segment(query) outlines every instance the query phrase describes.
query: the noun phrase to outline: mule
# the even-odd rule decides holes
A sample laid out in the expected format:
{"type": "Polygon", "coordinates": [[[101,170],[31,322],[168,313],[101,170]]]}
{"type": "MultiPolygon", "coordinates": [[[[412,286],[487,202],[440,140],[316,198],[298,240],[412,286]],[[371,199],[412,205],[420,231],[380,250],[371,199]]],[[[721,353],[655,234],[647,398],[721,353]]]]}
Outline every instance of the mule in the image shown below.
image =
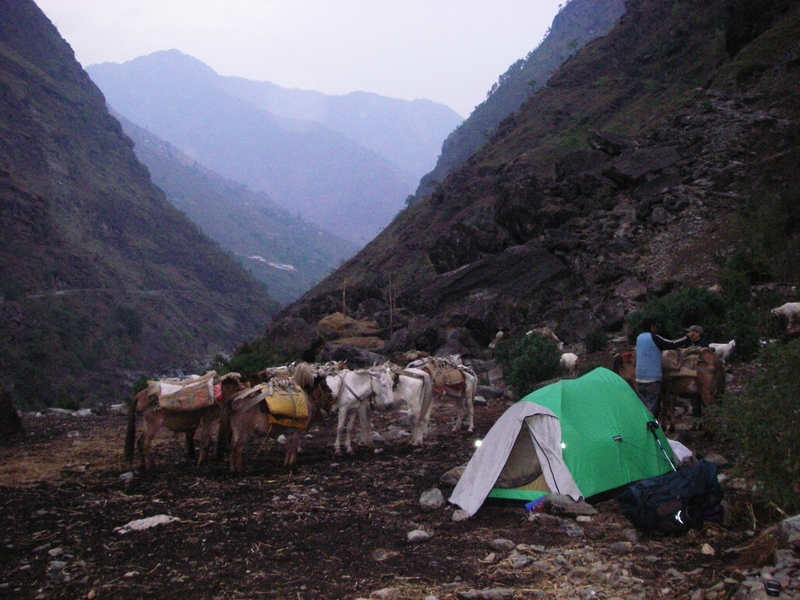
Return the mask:
{"type": "Polygon", "coordinates": [[[345,436],[344,444],[347,455],[354,454],[351,442],[353,428],[356,416],[359,417],[361,429],[361,443],[365,446],[372,447],[371,418],[371,403],[374,402],[378,408],[389,409],[393,404],[393,382],[390,369],[386,367],[375,367],[356,371],[344,370],[325,379],[335,399],[338,410],[337,432],[334,448],[335,455],[341,455],[342,436],[345,436]]]}
{"type": "Polygon", "coordinates": [[[665,351],[662,355],[662,367],[664,371],[660,397],[659,421],[664,431],[675,432],[674,413],[675,403],[678,396],[690,399],[695,427],[699,427],[703,406],[709,404],[725,391],[725,373],[724,366],[712,348],[690,348],[682,351],[665,351]],[[680,354],[681,368],[669,369],[676,354],[680,354]]]}
{"type": "Polygon", "coordinates": [[[139,469],[143,471],[155,468],[155,458],[151,451],[153,440],[162,427],[178,432],[185,432],[188,460],[197,461],[198,466],[202,465],[208,460],[208,452],[212,437],[212,428],[219,421],[222,405],[242,387],[238,373],[231,373],[219,379],[220,397],[213,399],[211,404],[200,408],[183,410],[174,410],[160,406],[159,398],[163,387],[173,383],[168,381],[150,381],[148,386],[134,396],[129,410],[124,457],[127,462],[132,463],[134,459],[134,439],[139,458],[139,469]],[[143,419],[143,426],[140,435],[136,438],[136,412],[141,412],[143,419]],[[196,457],[194,438],[198,428],[200,432],[200,456],[196,457]]]}
{"type": "Polygon", "coordinates": [[[428,402],[421,407],[417,428],[417,437],[422,436],[427,433],[433,404],[447,396],[456,400],[457,413],[451,432],[458,432],[466,418],[469,433],[474,431],[474,401],[477,391],[478,378],[472,370],[462,364],[458,356],[453,356],[449,359],[441,358],[426,358],[408,364],[407,369],[418,368],[426,372],[430,375],[432,383],[432,393],[428,402]]]}
{"type": "MultiPolygon", "coordinates": [[[[676,353],[680,351],[670,350],[662,353],[662,366],[663,374],[659,402],[659,413],[657,417],[664,431],[675,432],[674,417],[675,400],[677,396],[689,398],[692,403],[693,418],[700,419],[702,415],[702,406],[711,402],[725,391],[725,376],[724,367],[712,348],[688,348],[679,353],[681,357],[697,356],[697,368],[674,369],[676,353]]],[[[630,384],[636,392],[636,355],[632,350],[615,355],[612,369],[630,384]]]]}
{"type": "Polygon", "coordinates": [[[432,384],[430,375],[424,370],[412,368],[402,370],[397,373],[397,382],[393,390],[393,398],[396,403],[404,402],[408,409],[410,422],[409,429],[412,435],[410,443],[414,446],[423,446],[423,436],[428,432],[423,428],[426,424],[422,417],[422,410],[423,406],[431,407],[432,384]]]}
{"type": "Polygon", "coordinates": [[[295,367],[291,379],[272,379],[270,383],[263,384],[244,390],[232,398],[223,414],[220,427],[221,431],[230,429],[229,463],[231,472],[235,474],[242,474],[242,457],[244,446],[253,431],[269,437],[285,434],[286,440],[283,466],[288,467],[295,465],[301,446],[301,433],[324,412],[330,411],[333,403],[333,397],[326,385],[324,375],[316,376],[308,363],[301,363],[295,367]],[[280,388],[297,403],[298,414],[294,416],[273,412],[270,407],[269,398],[278,394],[280,388]]]}

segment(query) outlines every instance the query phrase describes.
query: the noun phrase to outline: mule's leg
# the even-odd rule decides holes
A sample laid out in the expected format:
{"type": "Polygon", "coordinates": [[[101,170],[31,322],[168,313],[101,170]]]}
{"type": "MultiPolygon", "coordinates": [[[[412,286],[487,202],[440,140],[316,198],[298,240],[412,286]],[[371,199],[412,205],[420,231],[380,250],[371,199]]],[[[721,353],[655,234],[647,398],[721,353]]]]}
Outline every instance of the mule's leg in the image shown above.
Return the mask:
{"type": "Polygon", "coordinates": [[[347,417],[345,437],[345,447],[347,455],[353,455],[354,453],[352,446],[351,440],[356,416],[356,411],[351,410],[347,417]]]}
{"type": "Polygon", "coordinates": [[[471,433],[474,431],[474,404],[472,395],[468,394],[465,401],[467,408],[468,432],[471,433]]]}
{"type": "Polygon", "coordinates": [[[371,422],[371,413],[369,401],[363,401],[359,407],[358,413],[361,431],[360,432],[362,445],[369,447],[372,447],[371,422]]]}
{"type": "Polygon", "coordinates": [[[197,458],[195,449],[194,438],[195,433],[196,429],[190,429],[185,432],[186,443],[187,451],[187,457],[191,462],[195,462],[196,458],[197,458]]]}
{"type": "Polygon", "coordinates": [[[201,420],[200,427],[200,454],[198,460],[198,466],[201,466],[207,462],[212,435],[211,431],[213,423],[210,417],[206,416],[201,420]]]}
{"type": "Polygon", "coordinates": [[[234,474],[241,475],[242,471],[242,452],[249,433],[245,428],[245,424],[240,422],[241,420],[237,414],[231,415],[231,436],[229,454],[230,471],[234,474]]]}
{"type": "Polygon", "coordinates": [[[465,416],[465,400],[464,396],[456,396],[456,408],[457,408],[455,420],[453,425],[452,432],[456,432],[460,430],[463,421],[465,416]]]}
{"type": "Polygon", "coordinates": [[[137,441],[137,447],[140,457],[140,470],[154,469],[155,465],[155,458],[151,451],[152,440],[159,431],[161,422],[160,415],[151,412],[144,415],[144,419],[142,432],[137,441]]]}
{"type": "Polygon", "coordinates": [[[224,404],[220,417],[220,423],[218,432],[217,451],[216,450],[217,460],[224,460],[225,457],[229,450],[231,439],[231,433],[230,418],[231,412],[229,404],[224,404]]]}
{"type": "MultiPolygon", "coordinates": [[[[341,439],[343,434],[345,433],[346,423],[348,415],[348,411],[343,407],[339,407],[337,426],[337,433],[334,448],[335,455],[341,455],[341,439]]],[[[349,444],[349,434],[347,438],[349,444]]]]}
{"type": "Polygon", "coordinates": [[[284,467],[290,467],[294,465],[296,461],[298,452],[301,444],[301,437],[299,431],[296,430],[287,436],[286,451],[284,461],[284,467]]]}
{"type": "Polygon", "coordinates": [[[419,414],[413,416],[413,422],[411,442],[412,446],[424,446],[424,431],[425,427],[424,418],[424,413],[420,412],[419,414]]]}
{"type": "Polygon", "coordinates": [[[149,451],[149,446],[146,452],[144,444],[145,431],[142,431],[138,437],[136,441],[137,454],[139,455],[139,470],[143,471],[147,470],[146,458],[149,451]]]}

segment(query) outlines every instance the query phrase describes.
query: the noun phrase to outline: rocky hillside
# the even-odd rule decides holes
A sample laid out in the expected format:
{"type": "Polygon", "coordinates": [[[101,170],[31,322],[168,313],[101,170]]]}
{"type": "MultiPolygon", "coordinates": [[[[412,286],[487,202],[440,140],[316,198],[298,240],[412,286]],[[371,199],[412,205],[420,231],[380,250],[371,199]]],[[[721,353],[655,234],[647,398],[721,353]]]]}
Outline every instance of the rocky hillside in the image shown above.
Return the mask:
{"type": "Polygon", "coordinates": [[[750,19],[753,3],[630,0],[625,15],[606,37],[593,41],[569,59],[519,111],[501,124],[495,136],[434,192],[398,216],[377,239],[282,314],[269,339],[279,339],[288,324],[313,328],[322,316],[341,309],[345,282],[348,314],[371,317],[387,327],[390,283],[394,299],[394,334],[384,331],[387,352],[418,348],[435,351],[456,337],[462,349],[484,349],[499,328],[516,331],[547,323],[567,342],[578,343],[592,329],[619,332],[626,316],[646,302],[676,288],[716,284],[721,267],[738,249],[756,256],[779,282],[796,282],[800,266],[800,212],[794,199],[800,187],[799,110],[800,76],[800,21],[797,2],[759,2],[758,19],[750,19]]]}
{"type": "Polygon", "coordinates": [[[348,258],[356,253],[358,246],[332,234],[279,206],[265,192],[255,192],[243,185],[222,177],[201,165],[173,146],[134,124],[120,115],[115,114],[127,135],[134,141],[137,158],[148,168],[153,182],[163,190],[171,204],[184,213],[210,237],[235,256],[250,273],[267,287],[270,296],[282,303],[294,301],[348,258]]]}
{"type": "Polygon", "coordinates": [[[454,169],[464,164],[468,158],[487,142],[502,120],[518,110],[533,93],[543,86],[560,65],[588,42],[606,34],[625,11],[625,0],[570,0],[559,12],[541,43],[528,54],[511,65],[487,94],[487,99],[477,107],[461,125],[448,136],[443,145],[436,167],[422,178],[416,193],[416,199],[426,196],[454,169]]]}
{"type": "Polygon", "coordinates": [[[0,353],[3,370],[1,381],[18,407],[99,400],[117,400],[130,390],[130,379],[141,373],[153,373],[172,367],[191,367],[194,362],[227,350],[263,331],[276,304],[259,284],[165,199],[135,155],[118,122],[107,111],[104,98],[75,59],[72,50],[32,0],[0,3],[0,264],[0,353]]]}

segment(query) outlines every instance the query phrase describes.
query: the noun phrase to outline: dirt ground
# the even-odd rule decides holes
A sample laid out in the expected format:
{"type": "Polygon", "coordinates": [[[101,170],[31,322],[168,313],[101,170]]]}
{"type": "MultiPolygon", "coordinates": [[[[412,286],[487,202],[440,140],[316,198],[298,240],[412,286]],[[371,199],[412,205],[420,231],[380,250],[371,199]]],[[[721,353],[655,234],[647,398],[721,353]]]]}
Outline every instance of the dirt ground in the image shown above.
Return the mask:
{"type": "MultiPolygon", "coordinates": [[[[410,447],[400,410],[374,414],[373,425],[385,440],[371,449],[359,446],[354,457],[336,457],[333,452],[335,421],[324,421],[311,429],[295,469],[284,469],[280,445],[253,438],[244,453],[244,476],[233,478],[219,461],[199,469],[185,459],[184,439],[162,431],[156,443],[157,469],[151,473],[134,472],[122,462],[125,416],[108,414],[82,417],[49,413],[24,415],[25,440],[0,451],[0,598],[13,598],[365,598],[384,588],[399,588],[399,598],[454,598],[468,590],[514,588],[514,598],[559,598],[558,583],[547,573],[515,568],[508,561],[486,562],[491,539],[506,538],[520,544],[570,551],[590,545],[599,550],[622,540],[630,526],[613,500],[598,504],[592,539],[569,537],[562,528],[528,522],[524,508],[485,506],[469,521],[452,522],[453,505],[426,513],[418,503],[422,492],[436,486],[448,497],[453,488],[439,482],[443,473],[469,460],[476,440],[484,435],[509,403],[496,399],[476,409],[476,433],[451,434],[448,424],[456,411],[446,404],[434,409],[432,431],[423,450],[410,447]],[[164,514],[180,520],[123,534],[114,530],[130,521],[164,514]],[[409,543],[406,535],[417,528],[435,534],[424,543],[409,543]]],[[[661,558],[656,564],[642,555],[631,575],[672,591],[669,597],[688,598],[693,589],[710,587],[734,571],[739,554],[728,550],[753,542],[754,531],[780,516],[764,512],[746,493],[726,489],[730,520],[677,539],[651,540],[641,533],[640,540],[661,558]],[[685,574],[684,581],[666,580],[669,568],[685,574]],[[711,556],[700,552],[706,542],[717,551],[711,556]]],[[[722,451],[702,436],[693,436],[682,421],[684,442],[697,452],[722,451]]]]}

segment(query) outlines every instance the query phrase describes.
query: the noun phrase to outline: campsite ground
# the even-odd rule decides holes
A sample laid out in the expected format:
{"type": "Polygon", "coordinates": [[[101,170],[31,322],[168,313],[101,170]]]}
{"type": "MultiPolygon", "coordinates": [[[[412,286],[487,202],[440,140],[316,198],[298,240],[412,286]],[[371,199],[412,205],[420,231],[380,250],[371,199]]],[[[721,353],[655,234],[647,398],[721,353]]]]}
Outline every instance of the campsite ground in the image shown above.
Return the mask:
{"type": "MultiPolygon", "coordinates": [[[[374,424],[385,440],[374,449],[358,448],[354,457],[334,457],[335,424],[329,420],[312,429],[295,470],[282,468],[280,446],[261,447],[261,440],[252,440],[245,453],[245,476],[235,478],[218,462],[200,470],[184,461],[183,438],[161,433],[156,472],[135,473],[121,460],[126,417],[112,414],[82,417],[52,413],[23,416],[27,435],[22,442],[0,451],[0,598],[50,598],[362,598],[384,589],[383,598],[466,598],[471,597],[558,598],[611,597],[632,598],[691,598],[694,590],[716,588],[718,597],[771,556],[756,533],[779,518],[742,483],[725,487],[728,520],[677,539],[654,539],[634,531],[612,500],[598,504],[599,514],[577,525],[571,518],[530,521],[524,509],[486,506],[468,521],[454,522],[452,505],[425,512],[418,501],[423,491],[437,486],[447,498],[453,487],[440,483],[442,474],[470,459],[476,439],[482,437],[509,404],[499,399],[476,408],[476,434],[450,434],[448,423],[454,415],[453,406],[437,406],[425,450],[411,449],[399,411],[374,414],[374,424]],[[121,534],[114,530],[132,520],[164,514],[181,520],[144,530],[121,534]],[[427,542],[410,543],[406,534],[418,528],[434,534],[427,542]],[[509,539],[519,546],[511,551],[489,547],[495,539],[509,539]],[[469,590],[508,589],[496,596],[469,596],[469,590]]],[[[716,453],[733,462],[735,455],[716,440],[691,432],[685,419],[679,433],[685,444],[700,454],[716,453]]]]}

